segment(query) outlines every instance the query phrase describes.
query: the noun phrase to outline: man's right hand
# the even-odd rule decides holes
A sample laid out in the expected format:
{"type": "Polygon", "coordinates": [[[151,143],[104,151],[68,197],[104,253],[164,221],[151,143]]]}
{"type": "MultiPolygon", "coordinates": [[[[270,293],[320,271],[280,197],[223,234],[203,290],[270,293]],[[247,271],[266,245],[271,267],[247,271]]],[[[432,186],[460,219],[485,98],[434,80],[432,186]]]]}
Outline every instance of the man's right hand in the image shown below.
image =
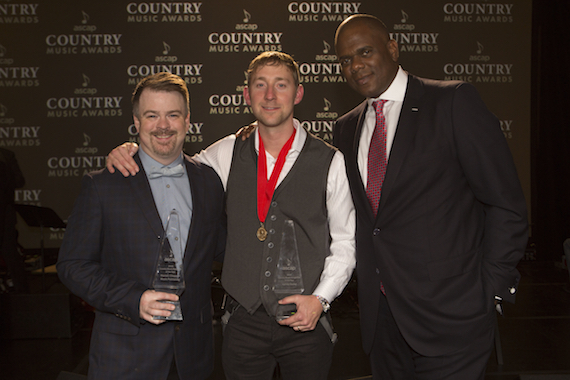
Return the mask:
{"type": "Polygon", "coordinates": [[[162,302],[159,301],[178,301],[179,297],[175,294],[160,292],[153,290],[146,290],[141,296],[139,308],[140,317],[146,321],[157,325],[162,323],[166,320],[156,319],[152,317],[159,316],[168,317],[175,308],[174,304],[162,302]]]}
{"type": "Polygon", "coordinates": [[[126,178],[130,175],[134,175],[138,173],[140,169],[132,157],[138,150],[138,145],[135,143],[131,143],[127,142],[112,150],[107,157],[107,161],[106,165],[109,172],[114,173],[116,169],[122,173],[126,178]]]}

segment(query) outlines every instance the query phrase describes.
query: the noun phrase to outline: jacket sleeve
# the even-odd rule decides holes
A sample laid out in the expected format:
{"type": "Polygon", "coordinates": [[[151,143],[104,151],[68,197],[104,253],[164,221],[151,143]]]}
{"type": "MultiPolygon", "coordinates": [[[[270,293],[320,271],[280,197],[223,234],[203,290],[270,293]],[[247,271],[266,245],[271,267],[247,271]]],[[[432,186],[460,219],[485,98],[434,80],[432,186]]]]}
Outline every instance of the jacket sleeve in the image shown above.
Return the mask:
{"type": "Polygon", "coordinates": [[[452,114],[454,140],[456,144],[458,157],[470,187],[478,201],[483,205],[484,211],[483,260],[482,265],[483,277],[487,285],[493,289],[495,295],[499,295],[505,300],[514,302],[516,290],[520,276],[515,267],[523,255],[527,240],[527,215],[526,204],[513,160],[508,146],[497,119],[487,108],[473,86],[463,82],[456,88],[453,99],[452,114]]]}
{"type": "MultiPolygon", "coordinates": [[[[91,174],[83,176],[81,191],[77,199],[69,221],[59,254],[57,265],[58,274],[63,284],[67,286],[70,290],[99,311],[114,314],[118,317],[128,321],[137,326],[140,324],[139,309],[140,297],[147,287],[135,281],[129,280],[118,271],[113,270],[113,266],[118,267],[121,263],[120,259],[113,261],[114,265],[103,265],[104,222],[103,201],[97,187],[97,183],[91,174]]],[[[120,254],[113,252],[106,252],[105,255],[120,254]]]]}

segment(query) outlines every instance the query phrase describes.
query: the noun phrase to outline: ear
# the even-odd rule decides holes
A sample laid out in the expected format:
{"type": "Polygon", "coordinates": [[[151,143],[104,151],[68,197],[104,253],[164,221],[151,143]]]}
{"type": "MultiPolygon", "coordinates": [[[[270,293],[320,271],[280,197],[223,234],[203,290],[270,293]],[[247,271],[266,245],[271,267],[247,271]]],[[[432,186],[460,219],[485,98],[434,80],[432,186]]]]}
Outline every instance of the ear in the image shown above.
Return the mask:
{"type": "Polygon", "coordinates": [[[137,133],[140,133],[140,121],[137,116],[136,117],[133,113],[133,119],[134,123],[137,133]]]}
{"type": "Polygon", "coordinates": [[[185,123],[185,133],[187,134],[189,132],[190,124],[190,112],[188,112],[186,116],[184,121],[185,123]]]}
{"type": "Polygon", "coordinates": [[[393,61],[397,63],[399,58],[399,50],[397,42],[393,39],[392,39],[388,41],[387,47],[393,61]]]}
{"type": "Polygon", "coordinates": [[[251,100],[249,92],[249,90],[248,86],[245,86],[243,92],[244,97],[247,105],[251,106],[251,100]]]}
{"type": "Polygon", "coordinates": [[[303,98],[304,94],[304,88],[302,84],[299,84],[297,87],[294,104],[296,105],[300,103],[303,98]]]}

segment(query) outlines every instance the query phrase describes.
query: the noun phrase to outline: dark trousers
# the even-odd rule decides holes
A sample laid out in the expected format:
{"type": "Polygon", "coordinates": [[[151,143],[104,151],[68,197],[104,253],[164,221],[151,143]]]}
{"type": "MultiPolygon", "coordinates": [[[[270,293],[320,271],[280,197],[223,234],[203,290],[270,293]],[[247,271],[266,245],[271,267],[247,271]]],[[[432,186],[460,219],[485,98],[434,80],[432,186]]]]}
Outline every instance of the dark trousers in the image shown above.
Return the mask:
{"type": "Polygon", "coordinates": [[[225,374],[227,379],[269,380],[273,378],[275,368],[278,363],[282,379],[288,380],[311,379],[311,380],[326,379],[332,360],[333,344],[327,333],[319,322],[314,331],[306,332],[298,332],[289,327],[279,325],[272,316],[268,315],[262,305],[253,315],[248,314],[243,307],[238,307],[231,316],[224,330],[222,349],[222,361],[225,374]]]}
{"type": "Polygon", "coordinates": [[[384,379],[415,380],[484,380],[486,366],[493,347],[494,329],[494,324],[490,323],[482,329],[480,334],[467,341],[466,346],[455,352],[442,356],[429,357],[418,354],[407,344],[396,324],[385,297],[381,296],[374,343],[370,355],[373,379],[377,380],[384,379]]]}

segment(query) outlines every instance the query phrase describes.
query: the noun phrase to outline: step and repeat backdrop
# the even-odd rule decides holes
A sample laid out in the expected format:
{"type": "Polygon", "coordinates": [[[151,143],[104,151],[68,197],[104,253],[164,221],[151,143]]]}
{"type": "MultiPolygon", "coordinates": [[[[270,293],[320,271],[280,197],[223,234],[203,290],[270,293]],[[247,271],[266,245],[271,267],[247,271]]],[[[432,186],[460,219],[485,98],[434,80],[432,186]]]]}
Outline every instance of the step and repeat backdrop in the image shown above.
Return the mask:
{"type": "MultiPolygon", "coordinates": [[[[480,0],[380,0],[346,1],[214,0],[200,2],[92,1],[64,0],[35,2],[0,0],[0,146],[15,153],[26,180],[25,188],[15,190],[16,202],[51,208],[65,221],[70,213],[84,174],[104,167],[107,152],[124,141],[138,141],[132,121],[130,95],[136,83],[149,74],[167,70],[183,77],[191,92],[191,126],[184,149],[190,155],[255,120],[242,95],[248,62],[262,51],[282,51],[293,55],[299,64],[305,89],[305,99],[296,107],[295,114],[305,128],[330,142],[335,119],[363,100],[344,82],[334,49],[334,32],[341,21],[355,13],[370,13],[383,20],[399,45],[401,66],[406,70],[420,76],[446,80],[462,80],[475,84],[490,109],[496,114],[514,156],[526,197],[530,201],[530,116],[531,0],[492,1],[480,0]]],[[[37,248],[40,244],[39,228],[30,228],[19,218],[20,243],[26,248],[37,248]]],[[[49,228],[44,233],[46,247],[59,247],[65,230],[49,228]]]]}

